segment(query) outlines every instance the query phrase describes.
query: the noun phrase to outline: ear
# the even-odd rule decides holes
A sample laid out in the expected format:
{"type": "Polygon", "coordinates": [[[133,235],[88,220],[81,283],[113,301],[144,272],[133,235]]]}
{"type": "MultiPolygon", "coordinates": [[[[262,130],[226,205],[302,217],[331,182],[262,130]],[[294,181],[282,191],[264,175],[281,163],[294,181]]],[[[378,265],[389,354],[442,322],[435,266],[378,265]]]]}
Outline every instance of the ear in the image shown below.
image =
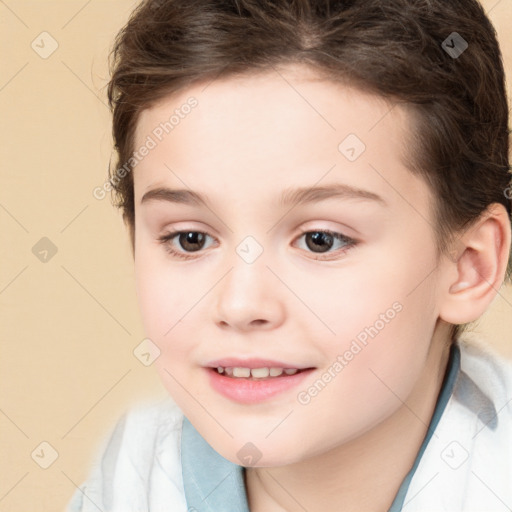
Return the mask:
{"type": "Polygon", "coordinates": [[[509,257],[511,240],[511,225],[508,213],[504,206],[498,203],[492,203],[479,218],[457,241],[457,255],[447,263],[447,277],[442,294],[439,316],[448,323],[455,324],[469,323],[479,318],[486,310],[496,295],[503,282],[509,257]]]}

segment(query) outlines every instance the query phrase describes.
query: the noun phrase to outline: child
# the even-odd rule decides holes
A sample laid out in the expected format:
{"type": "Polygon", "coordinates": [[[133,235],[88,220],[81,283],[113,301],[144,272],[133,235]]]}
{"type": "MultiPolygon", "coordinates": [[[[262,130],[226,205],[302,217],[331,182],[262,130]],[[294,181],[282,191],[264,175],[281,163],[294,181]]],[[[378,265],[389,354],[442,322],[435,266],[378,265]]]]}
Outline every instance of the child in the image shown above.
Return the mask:
{"type": "Polygon", "coordinates": [[[486,311],[509,272],[511,196],[508,150],[508,111],[501,56],[492,26],[476,0],[281,0],[150,0],[142,2],[116,40],[109,92],[118,165],[102,190],[114,189],[132,238],[137,292],[143,323],[168,400],[134,407],[119,421],[86,483],[74,495],[69,511],[212,511],[255,512],[298,511],[504,511],[512,509],[512,365],[463,334],[463,329],[486,311]]]}

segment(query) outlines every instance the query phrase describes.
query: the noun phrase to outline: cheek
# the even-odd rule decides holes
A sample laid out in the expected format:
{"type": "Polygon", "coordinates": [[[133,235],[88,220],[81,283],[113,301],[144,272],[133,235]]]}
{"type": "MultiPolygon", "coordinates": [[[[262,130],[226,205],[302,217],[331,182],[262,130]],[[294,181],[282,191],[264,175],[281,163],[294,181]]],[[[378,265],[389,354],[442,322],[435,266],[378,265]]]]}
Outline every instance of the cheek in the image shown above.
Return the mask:
{"type": "MultiPolygon", "coordinates": [[[[340,342],[329,350],[329,361],[316,376],[298,390],[294,417],[288,427],[306,437],[311,436],[310,430],[314,424],[317,450],[329,449],[338,444],[346,442],[362,434],[386,419],[398,409],[411,393],[422,370],[430,340],[429,334],[418,329],[409,329],[411,319],[406,305],[383,327],[371,320],[363,324],[363,328],[359,328],[359,339],[351,336],[339,338],[340,342]]],[[[280,438],[280,442],[286,443],[286,439],[280,438]]],[[[352,330],[358,330],[354,325],[352,330]]]]}
{"type": "Polygon", "coordinates": [[[137,295],[143,323],[147,334],[150,337],[160,338],[166,333],[170,326],[170,314],[173,309],[173,305],[174,295],[169,293],[166,275],[162,275],[157,265],[147,263],[141,258],[136,264],[135,271],[137,295]]]}
{"type": "Polygon", "coordinates": [[[185,305],[190,302],[187,297],[187,290],[193,288],[184,286],[180,281],[177,271],[165,263],[165,257],[148,249],[136,249],[135,268],[135,280],[137,296],[143,325],[147,336],[158,345],[161,351],[166,350],[167,341],[172,339],[180,320],[186,313],[185,305]]]}
{"type": "MultiPolygon", "coordinates": [[[[329,284],[335,308],[326,301],[325,318],[331,318],[331,325],[336,334],[327,338],[333,340],[323,346],[327,359],[326,365],[336,377],[325,387],[331,390],[325,392],[324,399],[335,404],[339,396],[345,407],[345,413],[353,417],[353,421],[381,417],[390,407],[398,404],[396,395],[405,399],[411,391],[425,362],[430,344],[436,319],[434,259],[432,250],[417,248],[417,254],[407,254],[408,247],[393,246],[385,252],[386,256],[376,261],[365,261],[364,265],[344,273],[338,282],[334,281],[329,284]],[[341,366],[334,363],[341,360],[341,366]]],[[[328,407],[317,410],[320,415],[323,410],[336,410],[328,407]]]]}
{"type": "Polygon", "coordinates": [[[190,380],[190,373],[197,362],[195,358],[196,349],[200,344],[198,318],[204,317],[199,311],[203,304],[198,302],[200,298],[199,294],[204,288],[205,278],[196,272],[185,271],[180,265],[170,264],[163,248],[142,247],[136,251],[135,268],[135,279],[140,312],[145,334],[160,350],[160,356],[154,361],[154,366],[167,390],[179,405],[187,410],[187,396],[180,384],[190,380]]]}
{"type": "Polygon", "coordinates": [[[152,261],[146,264],[142,256],[137,263],[135,268],[137,292],[142,322],[145,334],[159,348],[160,353],[153,365],[168,392],[183,410],[187,410],[187,398],[180,383],[186,382],[187,362],[194,342],[188,328],[188,335],[184,334],[186,318],[186,306],[191,303],[186,296],[186,292],[176,280],[174,273],[152,261]]]}

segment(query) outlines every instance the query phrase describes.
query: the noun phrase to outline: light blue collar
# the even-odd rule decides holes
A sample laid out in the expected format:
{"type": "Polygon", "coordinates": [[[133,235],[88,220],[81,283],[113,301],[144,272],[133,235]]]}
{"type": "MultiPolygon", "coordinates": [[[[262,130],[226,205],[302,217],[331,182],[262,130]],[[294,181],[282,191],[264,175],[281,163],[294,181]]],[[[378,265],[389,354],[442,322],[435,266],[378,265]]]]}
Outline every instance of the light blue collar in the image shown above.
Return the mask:
{"type": "Polygon", "coordinates": [[[388,512],[401,512],[410,483],[428,444],[434,432],[445,409],[447,403],[453,391],[455,383],[460,371],[460,349],[457,343],[452,343],[451,347],[446,371],[433,415],[426,435],[424,439],[411,469],[405,477],[388,512]]]}
{"type": "Polygon", "coordinates": [[[181,458],[184,487],[186,500],[189,512],[249,512],[244,481],[244,467],[230,462],[213,449],[196,430],[186,417],[184,416],[181,443],[181,458]]]}
{"type": "MultiPolygon", "coordinates": [[[[186,501],[189,512],[250,512],[248,504],[244,480],[245,468],[229,461],[216,452],[197,431],[188,419],[184,416],[181,443],[181,455],[182,471],[186,501]]],[[[404,479],[394,500],[388,512],[400,512],[410,483],[416,469],[438,423],[449,399],[452,394],[454,385],[460,369],[460,350],[457,344],[453,343],[451,347],[447,368],[441,389],[428,431],[420,448],[413,466],[404,479]]]]}

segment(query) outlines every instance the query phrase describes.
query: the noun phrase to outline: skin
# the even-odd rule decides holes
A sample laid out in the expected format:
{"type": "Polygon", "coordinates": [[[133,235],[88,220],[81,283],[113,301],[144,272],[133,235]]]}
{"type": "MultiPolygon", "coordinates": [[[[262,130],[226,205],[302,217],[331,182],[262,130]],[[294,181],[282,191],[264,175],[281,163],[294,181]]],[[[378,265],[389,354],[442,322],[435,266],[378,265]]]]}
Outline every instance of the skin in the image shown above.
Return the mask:
{"type": "MultiPolygon", "coordinates": [[[[163,100],[141,113],[137,126],[135,144],[139,148],[155,128],[193,95],[199,103],[134,169],[136,286],[145,333],[162,351],[154,363],[167,390],[205,440],[226,459],[242,465],[236,453],[249,441],[257,447],[262,457],[245,472],[250,511],[340,510],[386,511],[415,459],[433,412],[449,356],[449,322],[463,323],[478,318],[494,297],[503,277],[510,243],[510,224],[504,208],[498,206],[459,239],[451,257],[437,255],[434,243],[432,197],[429,187],[408,169],[404,159],[411,122],[407,110],[356,89],[318,79],[310,69],[290,65],[278,71],[199,84],[163,100]],[[269,358],[317,368],[301,386],[264,402],[250,405],[232,402],[212,389],[203,366],[211,360],[228,356],[269,358]],[[396,303],[403,308],[308,404],[300,404],[296,395],[313,384],[350,346],[355,337],[396,303]],[[386,204],[361,198],[331,198],[321,202],[285,208],[277,206],[278,195],[287,187],[345,184],[378,194],[386,204]],[[209,235],[187,261],[170,254],[158,238],[173,230],[198,231],[209,235]],[[208,207],[179,204],[156,199],[140,202],[145,193],[159,187],[192,189],[211,198],[208,207]],[[326,228],[357,240],[357,244],[344,252],[342,241],[314,252],[301,231],[315,232],[326,228]],[[350,132],[366,144],[366,150],[352,163],[337,148],[350,132]],[[235,250],[247,235],[255,238],[264,252],[250,265],[235,250]]],[[[166,244],[187,255],[177,236],[166,244]]]]}

